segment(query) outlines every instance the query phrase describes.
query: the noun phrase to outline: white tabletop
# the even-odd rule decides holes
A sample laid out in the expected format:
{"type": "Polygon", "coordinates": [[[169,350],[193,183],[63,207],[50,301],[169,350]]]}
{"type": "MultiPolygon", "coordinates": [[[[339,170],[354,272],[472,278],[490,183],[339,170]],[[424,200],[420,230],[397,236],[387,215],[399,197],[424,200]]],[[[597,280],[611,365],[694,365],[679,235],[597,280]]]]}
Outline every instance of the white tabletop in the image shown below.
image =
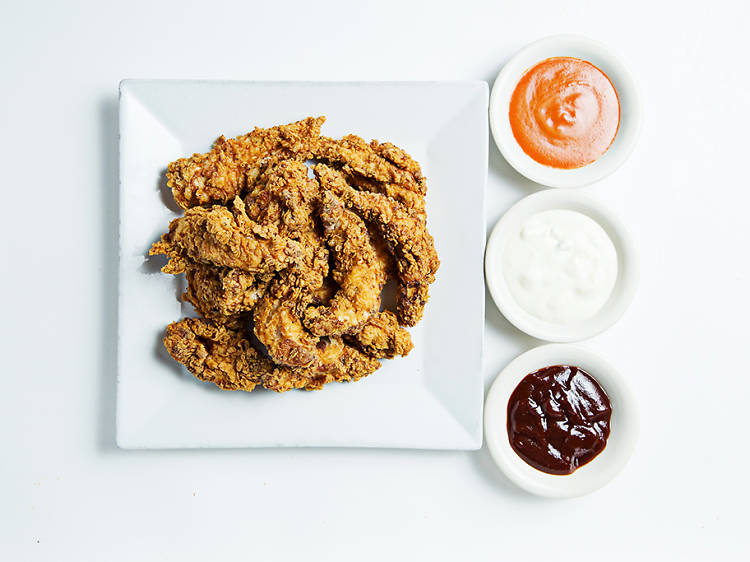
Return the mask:
{"type": "MultiPolygon", "coordinates": [[[[0,496],[0,560],[51,560],[487,560],[554,555],[556,560],[578,559],[584,551],[622,560],[636,553],[667,553],[685,560],[747,553],[749,343],[750,297],[748,143],[750,107],[746,27],[750,11],[744,2],[678,3],[636,2],[455,2],[438,9],[433,2],[382,1],[360,9],[352,1],[303,3],[181,2],[16,2],[5,5],[0,23],[0,145],[4,207],[2,226],[2,358],[0,496]],[[633,460],[616,480],[595,494],[574,500],[542,500],[517,490],[496,470],[485,449],[477,452],[318,449],[167,451],[121,451],[114,445],[117,134],[117,84],[125,77],[279,80],[492,79],[513,52],[534,39],[559,32],[581,32],[605,41],[629,63],[641,85],[645,108],[644,129],[635,151],[620,171],[585,191],[613,205],[632,228],[641,246],[642,283],[633,305],[616,326],[586,344],[629,374],[641,402],[642,434],[633,460]]],[[[512,357],[539,343],[510,327],[487,296],[485,375],[487,384],[512,357]]],[[[493,145],[490,149],[487,228],[514,202],[537,188],[510,169],[493,145]]]]}

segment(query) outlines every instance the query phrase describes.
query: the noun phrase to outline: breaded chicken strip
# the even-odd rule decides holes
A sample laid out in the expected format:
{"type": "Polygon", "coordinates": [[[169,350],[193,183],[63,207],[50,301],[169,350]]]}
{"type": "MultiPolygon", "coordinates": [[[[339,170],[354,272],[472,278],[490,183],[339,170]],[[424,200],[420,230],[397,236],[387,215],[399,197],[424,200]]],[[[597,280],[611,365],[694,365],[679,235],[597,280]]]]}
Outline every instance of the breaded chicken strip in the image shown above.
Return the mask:
{"type": "Polygon", "coordinates": [[[381,233],[396,261],[400,283],[397,303],[399,320],[402,325],[413,326],[421,318],[427,298],[427,286],[434,281],[435,275],[440,263],[434,245],[434,240],[427,230],[425,224],[408,213],[401,204],[381,194],[358,191],[347,184],[345,177],[342,173],[322,164],[313,167],[322,189],[330,189],[343,200],[345,204],[370,223],[381,233]]]}
{"type": "Polygon", "coordinates": [[[269,388],[281,391],[293,388],[318,388],[327,382],[357,380],[375,371],[380,363],[343,342],[340,337],[315,337],[304,329],[300,316],[312,297],[306,290],[280,280],[275,281],[255,308],[254,329],[256,337],[266,348],[272,360],[284,368],[276,374],[275,382],[263,385],[269,388]]]}
{"type": "Polygon", "coordinates": [[[244,204],[240,198],[235,198],[233,211],[221,206],[214,206],[210,208],[194,207],[187,210],[184,216],[172,221],[168,232],[162,236],[161,240],[153,245],[149,254],[166,254],[174,263],[168,264],[162,271],[169,273],[180,273],[188,267],[188,259],[199,263],[241,269],[249,273],[267,273],[281,270],[302,256],[303,251],[299,242],[280,236],[265,237],[266,233],[259,235],[257,225],[247,217],[244,204]]]}
{"type": "Polygon", "coordinates": [[[372,140],[370,146],[374,152],[400,168],[408,172],[419,182],[424,183],[425,181],[421,168],[418,162],[402,149],[389,142],[384,143],[380,143],[376,140],[372,140]]]}
{"type": "Polygon", "coordinates": [[[303,163],[291,159],[269,167],[260,177],[252,190],[245,198],[249,218],[262,226],[274,226],[280,235],[298,238],[300,234],[314,227],[311,216],[319,198],[319,186],[317,180],[308,177],[308,167],[303,163]]]}
{"type": "Polygon", "coordinates": [[[360,190],[383,194],[397,201],[403,205],[408,212],[423,222],[426,222],[426,217],[425,200],[423,196],[416,192],[401,187],[396,184],[385,182],[381,182],[364,177],[352,171],[348,166],[344,166],[341,170],[345,173],[350,184],[360,190]]]}
{"type": "MultiPolygon", "coordinates": [[[[254,309],[255,335],[266,348],[272,359],[280,364],[295,367],[311,367],[317,360],[319,339],[308,333],[301,324],[301,316],[304,310],[319,294],[324,296],[329,268],[329,253],[322,235],[318,233],[312,220],[310,203],[317,197],[318,189],[317,181],[308,182],[306,178],[299,177],[291,184],[302,190],[296,192],[301,198],[304,216],[294,218],[292,210],[285,221],[281,219],[286,213],[263,212],[275,207],[273,198],[265,200],[269,205],[255,205],[258,219],[264,221],[268,219],[280,221],[279,231],[296,236],[302,248],[302,255],[272,283],[254,309]],[[305,194],[304,189],[312,189],[314,193],[305,194]]],[[[280,191],[271,189],[281,196],[280,191]]],[[[297,195],[290,195],[294,200],[297,195]]]]}
{"type": "Polygon", "coordinates": [[[185,271],[187,283],[187,289],[183,296],[184,300],[192,304],[195,309],[202,317],[213,320],[222,324],[233,323],[237,316],[252,310],[267,288],[272,278],[271,274],[259,275],[250,274],[242,270],[230,268],[216,268],[203,264],[191,263],[185,271]]]}
{"type": "Polygon", "coordinates": [[[252,391],[259,384],[278,393],[293,389],[319,389],[329,382],[358,380],[380,368],[379,359],[408,354],[413,346],[410,335],[401,325],[414,325],[420,318],[439,262],[426,226],[425,204],[426,182],[418,163],[399,147],[350,135],[338,140],[320,137],[322,117],[267,129],[259,129],[234,139],[219,138],[210,152],[174,161],[168,168],[168,183],[186,215],[171,222],[168,232],[149,251],[169,257],[164,273],[186,273],[187,287],[184,297],[203,318],[189,318],[169,325],[163,342],[169,353],[199,379],[211,382],[224,389],[252,391]],[[388,277],[398,277],[397,312],[379,311],[382,289],[388,277]],[[315,178],[309,177],[305,160],[312,158],[329,163],[316,166],[315,178]]]}
{"type": "Polygon", "coordinates": [[[310,291],[316,291],[323,283],[329,272],[328,260],[329,253],[319,228],[312,215],[319,198],[319,185],[316,179],[308,177],[308,169],[302,162],[286,161],[268,169],[257,182],[255,188],[246,198],[249,218],[258,224],[260,229],[272,235],[276,234],[298,241],[302,248],[302,255],[287,269],[291,276],[285,281],[310,291]]]}
{"type": "Polygon", "coordinates": [[[178,205],[184,209],[199,205],[226,203],[241,195],[257,178],[262,168],[270,163],[292,158],[302,161],[310,158],[317,143],[325,117],[309,118],[301,121],[267,129],[258,128],[247,134],[228,140],[221,136],[215,143],[211,151],[175,161],[168,165],[167,174],[168,184],[178,205]]]}
{"type": "Polygon", "coordinates": [[[190,372],[199,379],[213,383],[224,390],[242,390],[250,392],[261,382],[263,376],[273,372],[274,366],[272,362],[258,353],[240,333],[202,319],[187,318],[168,326],[163,340],[165,348],[175,360],[185,365],[190,372]]]}
{"type": "Polygon", "coordinates": [[[339,335],[355,330],[380,308],[380,295],[387,279],[386,264],[379,258],[364,222],[355,214],[345,209],[341,200],[330,192],[324,192],[319,213],[323,226],[326,240],[336,262],[331,275],[340,288],[327,306],[308,308],[305,313],[304,320],[305,325],[314,335],[339,335]]]}
{"type": "Polygon", "coordinates": [[[275,365],[252,347],[250,341],[240,332],[202,319],[186,318],[167,327],[164,343],[166,349],[175,360],[183,364],[198,379],[212,383],[225,390],[240,390],[251,392],[258,384],[278,393],[294,389],[317,390],[331,382],[346,382],[358,380],[378,369],[380,365],[378,361],[367,357],[347,346],[339,339],[322,342],[320,346],[320,362],[312,369],[293,369],[275,365]]]}
{"type": "Polygon", "coordinates": [[[297,287],[278,278],[256,305],[254,312],[254,331],[257,338],[265,347],[273,361],[279,364],[292,367],[310,367],[316,364],[318,357],[317,346],[320,339],[307,331],[302,324],[301,315],[311,299],[310,293],[303,288],[297,287]]]}
{"type": "Polygon", "coordinates": [[[426,305],[429,299],[429,283],[424,282],[411,285],[400,283],[397,294],[397,309],[398,317],[401,323],[406,326],[414,326],[421,320],[426,305]]]}
{"type": "Polygon", "coordinates": [[[379,153],[373,150],[372,146],[356,135],[348,135],[339,140],[322,137],[313,150],[315,158],[348,167],[352,171],[362,176],[381,182],[390,183],[423,196],[426,194],[426,181],[417,164],[404,152],[391,145],[377,145],[379,153]]]}
{"type": "Polygon", "coordinates": [[[366,323],[354,335],[344,337],[346,341],[370,357],[377,358],[392,358],[397,355],[406,356],[414,347],[409,333],[401,327],[395,314],[387,310],[372,315],[366,323]]]}
{"type": "Polygon", "coordinates": [[[307,390],[319,390],[326,384],[332,382],[350,382],[359,380],[371,374],[380,367],[380,362],[373,358],[365,355],[344,343],[340,337],[321,338],[318,347],[318,360],[312,367],[301,369],[279,367],[272,373],[264,375],[262,381],[265,388],[278,392],[301,388],[307,390]]]}

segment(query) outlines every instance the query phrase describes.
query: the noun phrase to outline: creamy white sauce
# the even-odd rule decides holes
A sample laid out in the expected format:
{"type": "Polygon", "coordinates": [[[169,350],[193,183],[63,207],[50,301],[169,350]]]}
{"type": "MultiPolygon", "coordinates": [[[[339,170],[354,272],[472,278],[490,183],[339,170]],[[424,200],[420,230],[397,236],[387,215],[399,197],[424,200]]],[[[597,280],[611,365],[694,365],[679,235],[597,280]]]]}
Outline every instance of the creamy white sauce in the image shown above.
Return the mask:
{"type": "Polygon", "coordinates": [[[575,323],[591,318],[605,305],[616,283],[618,268],[617,252],[610,238],[601,226],[591,218],[581,213],[568,210],[550,210],[538,213],[528,218],[517,232],[511,235],[506,245],[502,261],[502,272],[512,295],[521,307],[532,315],[544,321],[564,325],[575,323]]]}

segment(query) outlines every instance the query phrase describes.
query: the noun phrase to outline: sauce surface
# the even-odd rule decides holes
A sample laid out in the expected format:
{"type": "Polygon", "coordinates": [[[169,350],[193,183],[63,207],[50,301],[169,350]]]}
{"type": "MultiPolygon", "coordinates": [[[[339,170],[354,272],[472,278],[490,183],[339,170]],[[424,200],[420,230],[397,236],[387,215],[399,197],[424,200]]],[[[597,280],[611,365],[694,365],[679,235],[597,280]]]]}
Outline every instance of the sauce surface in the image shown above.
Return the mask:
{"type": "Polygon", "coordinates": [[[534,214],[525,220],[518,231],[509,236],[502,258],[498,263],[512,296],[525,311],[543,321],[561,325],[569,325],[586,320],[596,315],[608,301],[616,283],[618,272],[618,258],[616,249],[612,241],[600,224],[582,213],[565,209],[552,209],[534,214]]]}
{"type": "Polygon", "coordinates": [[[595,161],[607,151],[617,134],[620,118],[620,108],[618,96],[609,78],[594,65],[586,61],[570,57],[555,57],[544,60],[527,71],[516,86],[510,101],[509,118],[514,137],[526,154],[536,161],[547,166],[565,169],[579,168],[595,161]]]}
{"type": "Polygon", "coordinates": [[[512,448],[526,463],[545,473],[560,475],[570,474],[593,459],[605,448],[610,432],[611,404],[605,392],[592,376],[576,366],[558,365],[544,368],[528,375],[522,380],[511,395],[508,405],[507,418],[507,431],[512,448]]]}

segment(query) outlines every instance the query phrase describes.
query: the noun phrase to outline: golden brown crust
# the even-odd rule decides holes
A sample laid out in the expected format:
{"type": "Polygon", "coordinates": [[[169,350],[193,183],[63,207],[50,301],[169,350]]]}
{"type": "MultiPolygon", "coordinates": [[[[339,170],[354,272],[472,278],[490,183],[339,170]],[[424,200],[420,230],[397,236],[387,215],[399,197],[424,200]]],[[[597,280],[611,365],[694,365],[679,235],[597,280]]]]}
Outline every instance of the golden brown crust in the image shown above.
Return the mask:
{"type": "Polygon", "coordinates": [[[199,379],[213,383],[225,390],[238,390],[251,391],[259,384],[264,373],[271,372],[274,367],[270,361],[263,357],[251,346],[249,341],[243,337],[239,333],[208,321],[195,318],[186,318],[167,327],[163,342],[166,349],[175,360],[185,365],[190,372],[199,379]]]}
{"type": "Polygon", "coordinates": [[[395,314],[387,310],[372,315],[366,323],[354,334],[345,338],[345,340],[370,357],[377,358],[392,358],[397,355],[406,356],[414,347],[409,333],[401,327],[395,314]]]}
{"type": "Polygon", "coordinates": [[[414,325],[421,316],[439,262],[427,229],[424,202],[426,183],[418,163],[403,150],[390,143],[369,142],[350,134],[339,141],[318,137],[323,118],[311,118],[289,125],[257,130],[232,140],[220,138],[210,152],[179,160],[169,165],[169,184],[185,215],[171,222],[169,231],[149,251],[169,257],[164,273],[186,273],[187,289],[183,296],[202,318],[188,318],[169,325],[163,343],[174,359],[184,364],[196,377],[225,389],[250,391],[258,385],[277,392],[295,389],[317,390],[329,382],[355,381],[379,369],[379,359],[408,354],[413,347],[409,333],[401,325],[414,325]],[[379,311],[381,291],[388,277],[398,276],[397,312],[379,311]],[[303,160],[314,157],[339,167],[317,166],[312,179],[303,160]]]}
{"type": "Polygon", "coordinates": [[[274,375],[275,387],[300,384],[305,388],[317,388],[328,382],[355,380],[369,374],[378,368],[379,364],[345,343],[338,337],[317,337],[308,332],[302,324],[301,315],[305,306],[311,302],[312,296],[307,289],[288,283],[285,275],[275,281],[255,308],[254,329],[256,337],[266,348],[272,360],[284,368],[274,375]]]}
{"type": "Polygon", "coordinates": [[[434,240],[427,230],[426,224],[413,216],[398,202],[382,194],[358,191],[349,186],[343,173],[322,164],[314,166],[314,171],[323,189],[329,189],[335,193],[354,211],[372,224],[383,237],[396,260],[401,288],[398,294],[399,318],[402,324],[412,326],[421,318],[423,309],[428,297],[428,285],[432,283],[440,263],[434,245],[434,240]]]}
{"type": "Polygon", "coordinates": [[[228,140],[221,136],[215,143],[211,151],[175,161],[169,164],[167,171],[168,184],[178,205],[184,209],[200,205],[229,202],[244,192],[258,176],[263,168],[273,162],[291,158],[303,161],[311,157],[314,147],[318,140],[325,117],[308,118],[301,121],[267,129],[258,128],[247,134],[228,140]]]}
{"type": "Polygon", "coordinates": [[[167,326],[164,344],[166,349],[175,360],[183,364],[198,379],[212,383],[225,390],[240,390],[251,392],[256,386],[261,385],[276,392],[283,392],[294,389],[316,390],[331,382],[347,382],[357,380],[374,372],[380,365],[378,361],[367,357],[337,339],[320,345],[321,362],[310,369],[293,369],[278,366],[255,350],[247,338],[239,331],[201,319],[187,318],[167,326]]]}
{"type": "MultiPolygon", "coordinates": [[[[412,169],[403,168],[384,156],[383,152],[387,153],[392,157],[396,154],[395,150],[385,149],[378,153],[366,141],[355,135],[348,135],[339,140],[322,137],[313,150],[314,156],[318,159],[348,167],[359,175],[381,182],[391,183],[424,196],[426,192],[426,182],[420,170],[416,176],[412,169]]],[[[401,162],[407,162],[406,157],[413,162],[404,152],[400,151],[402,155],[401,162]]]]}
{"type": "Polygon", "coordinates": [[[226,324],[241,314],[252,310],[265,292],[271,280],[272,275],[254,275],[238,269],[228,268],[217,268],[203,264],[192,263],[185,269],[187,288],[182,298],[191,304],[202,317],[213,320],[219,323],[226,324]]]}
{"type": "Polygon", "coordinates": [[[308,168],[303,162],[286,160],[269,167],[258,180],[252,191],[245,197],[248,217],[258,224],[275,228],[279,234],[295,238],[312,228],[311,215],[319,197],[319,186],[317,180],[308,177],[308,168]]]}
{"type": "Polygon", "coordinates": [[[400,168],[410,173],[423,188],[419,191],[424,195],[426,191],[426,180],[423,174],[419,163],[401,148],[389,142],[384,143],[380,143],[376,140],[372,140],[370,146],[374,152],[400,168]]]}
{"type": "Polygon", "coordinates": [[[318,390],[330,382],[351,382],[356,381],[371,374],[380,367],[380,363],[375,359],[367,356],[345,343],[338,337],[322,338],[318,346],[319,359],[312,367],[299,369],[282,367],[263,377],[263,383],[264,387],[277,392],[282,392],[293,389],[318,390]]]}
{"type": "Polygon", "coordinates": [[[254,308],[254,331],[257,338],[265,347],[271,358],[278,364],[293,367],[309,367],[316,363],[318,355],[316,347],[320,340],[305,330],[300,317],[305,306],[310,300],[309,293],[303,289],[281,280],[276,280],[254,308]]]}
{"type": "Polygon", "coordinates": [[[397,295],[397,312],[400,323],[406,326],[414,326],[421,320],[426,305],[429,299],[429,284],[425,283],[410,285],[400,284],[397,295]]]}
{"type": "Polygon", "coordinates": [[[382,194],[402,204],[409,213],[423,222],[426,222],[425,200],[423,196],[416,192],[405,189],[396,184],[385,182],[381,182],[366,178],[352,171],[348,166],[344,166],[341,170],[345,173],[350,184],[360,190],[365,191],[382,194]]]}
{"type": "Polygon", "coordinates": [[[162,236],[161,240],[153,245],[150,254],[165,254],[176,264],[168,264],[162,271],[169,273],[177,273],[185,270],[188,260],[220,267],[238,268],[250,273],[269,273],[283,269],[301,257],[303,252],[298,242],[288,238],[266,233],[257,234],[261,231],[246,215],[244,204],[241,199],[235,198],[233,211],[221,206],[214,206],[210,208],[194,207],[187,210],[184,216],[172,221],[168,232],[162,236]]]}
{"type": "Polygon", "coordinates": [[[357,215],[345,209],[341,200],[331,193],[326,191],[322,198],[319,214],[323,225],[326,241],[333,254],[335,262],[332,275],[339,288],[328,305],[308,308],[304,317],[305,326],[315,335],[339,335],[355,330],[380,308],[380,296],[387,277],[385,265],[379,257],[364,223],[357,215]]]}

